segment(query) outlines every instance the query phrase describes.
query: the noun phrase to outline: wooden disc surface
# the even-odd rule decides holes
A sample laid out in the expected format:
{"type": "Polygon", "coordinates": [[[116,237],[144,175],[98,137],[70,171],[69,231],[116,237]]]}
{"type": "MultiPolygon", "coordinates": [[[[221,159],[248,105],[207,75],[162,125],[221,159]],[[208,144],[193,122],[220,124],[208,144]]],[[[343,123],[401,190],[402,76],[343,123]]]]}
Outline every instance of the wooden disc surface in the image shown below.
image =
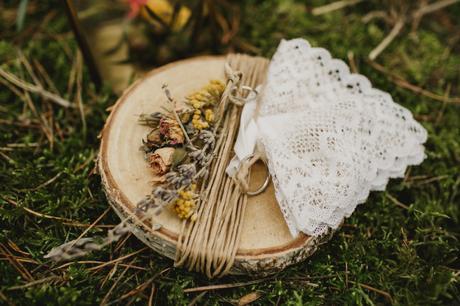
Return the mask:
{"type": "MultiPolygon", "coordinates": [[[[165,209],[153,222],[162,224],[162,228],[157,231],[151,230],[149,222],[140,223],[138,216],[133,216],[136,204],[153,190],[151,182],[153,176],[144,159],[144,154],[140,149],[141,141],[149,131],[148,127],[141,126],[138,122],[138,116],[143,113],[150,113],[161,110],[168,103],[161,88],[162,84],[167,84],[173,96],[180,102],[188,94],[199,89],[213,79],[225,80],[224,73],[225,57],[214,57],[208,56],[179,61],[154,70],[127,89],[115,105],[103,130],[99,160],[99,168],[103,185],[110,203],[122,219],[131,216],[134,234],[148,245],[161,254],[174,259],[177,239],[182,221],[169,209],[165,209]]],[[[266,191],[258,196],[250,197],[246,211],[239,249],[231,272],[236,274],[247,273],[267,274],[275,272],[290,264],[298,262],[310,255],[316,248],[317,240],[302,234],[294,238],[290,234],[275,198],[273,186],[271,183],[266,191]]],[[[264,181],[266,172],[262,164],[252,168],[251,184],[254,190],[264,181]]]]}

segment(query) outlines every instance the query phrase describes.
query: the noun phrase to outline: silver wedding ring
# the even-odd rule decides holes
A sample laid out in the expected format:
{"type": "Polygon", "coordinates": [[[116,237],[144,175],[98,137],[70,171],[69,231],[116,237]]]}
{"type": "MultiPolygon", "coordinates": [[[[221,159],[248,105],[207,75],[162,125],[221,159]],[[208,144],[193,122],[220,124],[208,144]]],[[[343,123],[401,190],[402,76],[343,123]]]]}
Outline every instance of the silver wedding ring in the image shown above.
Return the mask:
{"type": "MultiPolygon", "coordinates": [[[[258,160],[261,160],[264,164],[267,170],[267,174],[266,178],[264,182],[257,190],[252,191],[248,190],[244,192],[249,196],[255,196],[260,194],[265,191],[265,190],[268,186],[270,182],[270,173],[268,169],[268,166],[265,160],[261,158],[259,158],[252,163],[254,163],[258,160]]],[[[245,161],[249,161],[250,159],[254,157],[254,155],[250,155],[246,157],[240,162],[240,168],[245,161]]],[[[251,168],[252,166],[253,164],[251,164],[251,168]]]]}

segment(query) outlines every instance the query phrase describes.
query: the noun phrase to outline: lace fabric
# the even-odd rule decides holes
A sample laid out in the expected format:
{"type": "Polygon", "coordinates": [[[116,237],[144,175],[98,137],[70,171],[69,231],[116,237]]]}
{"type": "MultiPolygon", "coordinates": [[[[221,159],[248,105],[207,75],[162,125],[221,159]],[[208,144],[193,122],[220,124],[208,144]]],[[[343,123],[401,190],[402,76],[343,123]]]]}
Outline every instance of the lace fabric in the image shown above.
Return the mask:
{"type": "Polygon", "coordinates": [[[255,119],[258,129],[258,138],[265,152],[275,187],[276,196],[291,233],[295,236],[301,231],[310,235],[320,235],[329,228],[336,229],[345,217],[350,216],[358,204],[365,202],[371,190],[384,190],[389,179],[403,176],[407,166],[420,164],[425,157],[423,144],[427,138],[427,132],[412,116],[410,111],[394,102],[389,94],[373,88],[365,76],[350,73],[348,66],[342,60],[332,59],[328,51],[321,48],[312,48],[306,40],[296,39],[281,42],[270,63],[266,81],[258,102],[258,111],[255,119]]]}

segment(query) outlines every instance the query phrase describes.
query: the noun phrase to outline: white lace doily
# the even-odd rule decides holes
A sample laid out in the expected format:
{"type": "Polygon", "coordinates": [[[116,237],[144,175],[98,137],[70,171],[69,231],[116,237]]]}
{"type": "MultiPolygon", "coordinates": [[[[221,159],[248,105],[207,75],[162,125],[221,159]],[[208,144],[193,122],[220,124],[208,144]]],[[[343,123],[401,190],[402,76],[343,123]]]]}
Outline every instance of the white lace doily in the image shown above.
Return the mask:
{"type": "Polygon", "coordinates": [[[312,48],[306,40],[295,39],[281,42],[269,65],[266,83],[259,98],[259,109],[254,118],[258,129],[257,137],[263,146],[275,186],[276,196],[290,230],[294,237],[300,231],[310,235],[319,235],[329,228],[337,228],[345,217],[349,217],[358,204],[366,200],[371,190],[384,190],[389,178],[403,177],[407,166],[421,163],[425,157],[423,144],[427,137],[426,130],[414,120],[410,111],[394,102],[389,94],[373,88],[365,76],[350,73],[348,67],[342,60],[332,59],[327,49],[312,48]]]}

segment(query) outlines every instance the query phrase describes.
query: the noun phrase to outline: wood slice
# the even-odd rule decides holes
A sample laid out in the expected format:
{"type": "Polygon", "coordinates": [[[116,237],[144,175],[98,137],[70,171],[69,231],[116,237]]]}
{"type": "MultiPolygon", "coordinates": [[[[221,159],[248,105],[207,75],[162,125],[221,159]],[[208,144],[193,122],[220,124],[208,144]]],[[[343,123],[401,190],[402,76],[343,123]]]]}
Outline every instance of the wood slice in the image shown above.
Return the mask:
{"type": "MultiPolygon", "coordinates": [[[[152,191],[151,180],[153,176],[144,159],[144,153],[140,150],[141,140],[148,132],[148,128],[138,124],[138,116],[142,113],[151,113],[159,110],[167,103],[161,86],[167,83],[173,96],[180,102],[187,94],[199,89],[211,79],[225,80],[224,73],[225,57],[206,56],[176,62],[151,71],[125,91],[113,108],[102,133],[101,147],[99,155],[99,168],[107,198],[121,219],[131,216],[133,232],[143,242],[162,255],[174,259],[177,240],[181,224],[177,216],[169,209],[165,209],[153,222],[162,224],[161,230],[153,231],[149,222],[141,222],[139,216],[134,216],[134,210],[137,203],[152,191]]],[[[291,264],[297,263],[312,254],[318,245],[317,239],[301,234],[294,238],[290,234],[275,198],[272,183],[265,192],[257,196],[250,197],[246,211],[240,244],[231,274],[268,274],[276,272],[291,264]]],[[[252,168],[251,184],[254,190],[264,181],[266,170],[261,164],[252,168]]]]}

